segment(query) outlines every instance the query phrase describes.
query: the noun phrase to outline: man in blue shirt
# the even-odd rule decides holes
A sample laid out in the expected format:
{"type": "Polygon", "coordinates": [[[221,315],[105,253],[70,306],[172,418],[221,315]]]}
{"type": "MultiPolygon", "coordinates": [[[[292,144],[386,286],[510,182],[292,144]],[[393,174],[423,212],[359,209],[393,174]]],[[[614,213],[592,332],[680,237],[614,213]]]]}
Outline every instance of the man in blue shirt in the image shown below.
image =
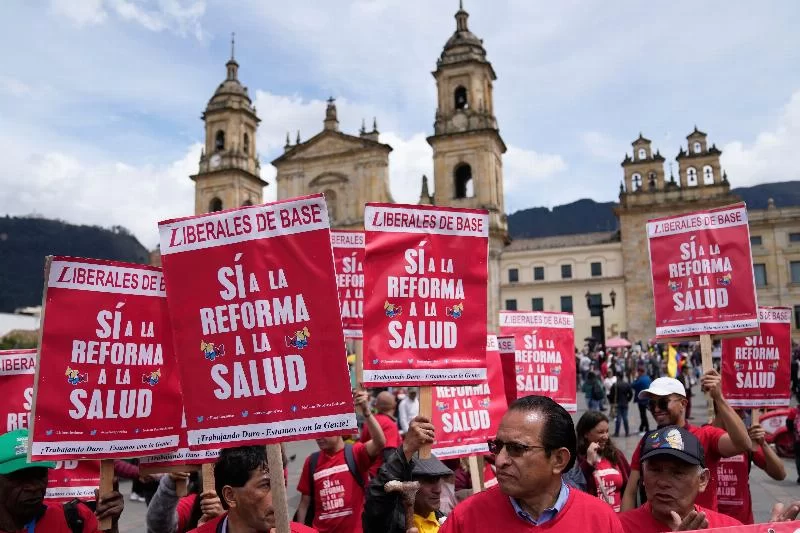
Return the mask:
{"type": "Polygon", "coordinates": [[[643,390],[647,390],[650,386],[652,381],[649,375],[645,372],[645,368],[643,366],[639,366],[637,370],[637,378],[631,385],[634,391],[634,397],[638,399],[636,401],[640,415],[639,435],[641,436],[650,431],[649,422],[647,415],[647,410],[649,402],[648,397],[640,398],[639,393],[643,390]]]}

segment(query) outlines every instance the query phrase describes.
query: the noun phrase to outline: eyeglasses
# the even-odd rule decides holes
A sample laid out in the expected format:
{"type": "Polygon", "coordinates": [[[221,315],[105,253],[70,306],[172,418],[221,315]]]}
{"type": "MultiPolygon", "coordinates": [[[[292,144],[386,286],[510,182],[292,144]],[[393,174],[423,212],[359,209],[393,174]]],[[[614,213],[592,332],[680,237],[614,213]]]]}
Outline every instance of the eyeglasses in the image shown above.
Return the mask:
{"type": "Polygon", "coordinates": [[[648,408],[650,411],[654,411],[657,408],[662,411],[666,411],[670,403],[674,398],[666,397],[660,397],[657,399],[650,398],[648,408]]]}
{"type": "Polygon", "coordinates": [[[487,441],[490,454],[497,455],[505,448],[509,456],[517,458],[520,457],[528,451],[536,449],[547,449],[543,446],[527,445],[514,442],[506,442],[499,439],[487,441]]]}

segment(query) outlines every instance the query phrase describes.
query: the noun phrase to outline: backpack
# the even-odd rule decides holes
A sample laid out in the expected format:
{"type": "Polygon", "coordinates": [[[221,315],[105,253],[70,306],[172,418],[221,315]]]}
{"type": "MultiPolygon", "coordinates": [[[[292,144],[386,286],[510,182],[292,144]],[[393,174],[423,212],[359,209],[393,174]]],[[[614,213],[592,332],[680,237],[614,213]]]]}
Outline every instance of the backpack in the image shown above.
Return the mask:
{"type": "Polygon", "coordinates": [[[72,533],[83,533],[84,529],[84,521],[80,515],[77,507],[83,503],[78,499],[74,499],[62,505],[66,522],[69,528],[72,533]]]}
{"type": "MultiPolygon", "coordinates": [[[[310,490],[310,500],[304,523],[304,524],[311,527],[315,514],[315,501],[314,476],[319,459],[320,451],[312,453],[309,459],[309,469],[308,478],[310,490]]],[[[357,467],[352,444],[345,444],[344,451],[345,460],[348,470],[360,487],[364,490],[365,484],[363,477],[357,467]]]]}
{"type": "Polygon", "coordinates": [[[598,401],[605,399],[605,394],[603,385],[601,385],[599,381],[594,381],[591,392],[591,399],[598,401]]]}

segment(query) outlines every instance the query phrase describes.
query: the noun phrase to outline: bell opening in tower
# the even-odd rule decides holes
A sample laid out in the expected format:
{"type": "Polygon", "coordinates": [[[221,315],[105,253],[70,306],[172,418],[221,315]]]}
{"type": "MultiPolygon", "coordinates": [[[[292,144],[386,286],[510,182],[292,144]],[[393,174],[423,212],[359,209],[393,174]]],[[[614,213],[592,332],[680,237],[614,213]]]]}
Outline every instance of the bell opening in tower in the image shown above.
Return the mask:
{"type": "Polygon", "coordinates": [[[458,199],[470,198],[474,196],[474,185],[472,177],[471,166],[465,163],[456,167],[454,173],[455,198],[458,199]]]}
{"type": "Polygon", "coordinates": [[[222,211],[223,209],[223,204],[221,199],[217,197],[215,197],[210,200],[209,205],[209,212],[215,212],[222,211]]]}
{"type": "Polygon", "coordinates": [[[245,154],[249,154],[250,150],[249,151],[250,145],[250,139],[248,134],[244,132],[243,139],[243,149],[245,154]]]}
{"type": "Polygon", "coordinates": [[[468,109],[469,107],[467,96],[467,91],[465,87],[460,86],[455,89],[454,94],[454,101],[455,109],[459,110],[468,109]]]}
{"type": "Polygon", "coordinates": [[[215,141],[215,151],[223,151],[225,147],[225,135],[224,131],[220,130],[216,132],[215,141]]]}

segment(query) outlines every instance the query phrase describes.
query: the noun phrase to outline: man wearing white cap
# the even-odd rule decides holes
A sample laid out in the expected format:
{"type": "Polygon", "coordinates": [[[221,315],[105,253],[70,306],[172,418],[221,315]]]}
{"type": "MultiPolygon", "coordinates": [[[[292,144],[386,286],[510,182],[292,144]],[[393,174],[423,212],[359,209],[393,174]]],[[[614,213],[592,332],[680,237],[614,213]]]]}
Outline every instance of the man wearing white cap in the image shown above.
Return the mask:
{"type": "MultiPolygon", "coordinates": [[[[677,379],[666,377],[657,378],[651,384],[649,388],[640,392],[639,398],[649,398],[649,408],[659,428],[670,425],[675,425],[685,429],[696,436],[703,446],[706,463],[712,475],[708,485],[697,497],[696,504],[712,510],[717,511],[717,483],[716,474],[718,461],[723,457],[731,457],[749,450],[752,445],[747,429],[741,419],[722,397],[720,375],[714,370],[708,370],[701,379],[701,388],[708,393],[716,409],[716,415],[728,431],[710,425],[694,426],[688,423],[685,415],[688,401],[684,386],[677,379]]],[[[631,472],[622,501],[622,512],[636,508],[636,494],[639,485],[641,468],[640,459],[641,442],[634,452],[631,462],[631,472]]]]}

